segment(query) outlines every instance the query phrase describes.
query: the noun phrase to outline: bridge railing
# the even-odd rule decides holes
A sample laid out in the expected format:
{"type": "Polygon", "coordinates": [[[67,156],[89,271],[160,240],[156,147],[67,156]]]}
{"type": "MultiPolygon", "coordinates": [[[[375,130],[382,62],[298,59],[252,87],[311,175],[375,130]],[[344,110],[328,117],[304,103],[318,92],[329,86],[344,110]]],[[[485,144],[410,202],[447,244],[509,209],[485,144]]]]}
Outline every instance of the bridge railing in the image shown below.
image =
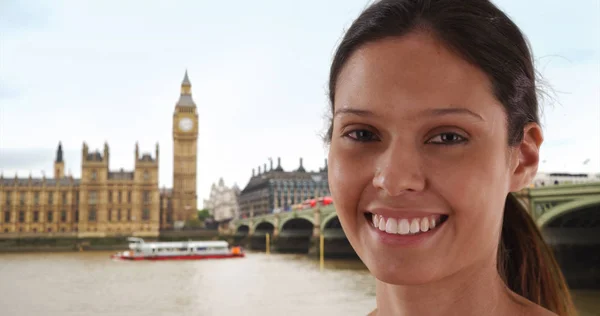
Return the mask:
{"type": "Polygon", "coordinates": [[[322,231],[322,235],[327,239],[341,239],[346,238],[346,236],[343,230],[341,229],[325,229],[322,231]]]}
{"type": "Polygon", "coordinates": [[[305,237],[312,236],[313,232],[313,230],[312,229],[306,230],[302,230],[290,229],[288,230],[284,230],[279,233],[279,237],[305,237]]]}

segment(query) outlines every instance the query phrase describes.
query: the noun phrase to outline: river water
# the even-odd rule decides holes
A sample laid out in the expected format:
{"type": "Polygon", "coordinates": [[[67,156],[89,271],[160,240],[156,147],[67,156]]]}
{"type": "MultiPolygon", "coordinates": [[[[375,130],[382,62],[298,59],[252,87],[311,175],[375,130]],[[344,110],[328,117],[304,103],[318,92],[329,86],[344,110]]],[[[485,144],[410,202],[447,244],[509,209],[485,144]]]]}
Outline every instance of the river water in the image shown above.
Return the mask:
{"type": "MultiPolygon", "coordinates": [[[[375,281],[358,260],[326,260],[324,271],[320,270],[318,261],[302,255],[293,255],[249,253],[245,259],[145,262],[111,261],[107,252],[84,252],[80,253],[60,253],[0,254],[0,315],[29,316],[40,315],[55,316],[86,315],[92,316],[107,315],[147,316],[190,315],[282,315],[286,316],[305,315],[365,315],[375,307],[375,281]]],[[[600,291],[574,291],[578,306],[582,312],[581,316],[598,315],[594,310],[600,310],[600,291]]]]}

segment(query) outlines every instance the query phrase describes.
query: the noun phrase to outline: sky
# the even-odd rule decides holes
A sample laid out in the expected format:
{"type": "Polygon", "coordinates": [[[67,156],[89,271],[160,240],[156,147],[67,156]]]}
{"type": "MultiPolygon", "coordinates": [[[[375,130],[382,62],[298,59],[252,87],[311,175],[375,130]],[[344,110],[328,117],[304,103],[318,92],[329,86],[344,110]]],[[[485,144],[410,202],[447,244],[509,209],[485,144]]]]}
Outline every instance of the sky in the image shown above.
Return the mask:
{"type": "MultiPolygon", "coordinates": [[[[81,151],[84,140],[92,150],[102,150],[105,141],[110,145],[110,170],[134,169],[134,144],[139,143],[140,151],[153,153],[157,142],[160,146],[160,187],[171,187],[173,167],[172,117],[184,72],[188,71],[199,116],[198,157],[198,200],[208,198],[211,185],[222,177],[227,185],[235,183],[242,188],[248,183],[253,169],[281,156],[284,170],[296,169],[301,157],[307,170],[322,168],[328,151],[321,138],[326,130],[328,110],[327,89],[328,72],[333,53],[344,32],[367,4],[367,0],[237,1],[119,1],[1,0],[0,5],[0,169],[5,177],[51,175],[57,144],[63,142],[66,170],[76,177],[81,175],[81,151]]],[[[516,22],[530,41],[537,69],[544,83],[543,114],[542,121],[545,140],[541,150],[540,172],[600,172],[600,0],[579,0],[576,4],[554,0],[495,0],[496,4],[516,22]]]]}

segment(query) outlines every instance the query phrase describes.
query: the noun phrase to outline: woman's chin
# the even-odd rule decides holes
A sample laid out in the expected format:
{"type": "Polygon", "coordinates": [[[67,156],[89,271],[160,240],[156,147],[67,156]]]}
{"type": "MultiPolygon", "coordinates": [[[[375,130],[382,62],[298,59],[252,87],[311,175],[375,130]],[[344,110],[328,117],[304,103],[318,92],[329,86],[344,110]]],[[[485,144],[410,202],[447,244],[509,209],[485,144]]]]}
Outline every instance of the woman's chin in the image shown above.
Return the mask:
{"type": "Polygon", "coordinates": [[[385,283],[393,285],[412,286],[427,284],[435,281],[437,277],[433,274],[431,270],[424,267],[404,267],[397,265],[386,265],[381,261],[367,266],[372,275],[378,280],[385,283]]]}

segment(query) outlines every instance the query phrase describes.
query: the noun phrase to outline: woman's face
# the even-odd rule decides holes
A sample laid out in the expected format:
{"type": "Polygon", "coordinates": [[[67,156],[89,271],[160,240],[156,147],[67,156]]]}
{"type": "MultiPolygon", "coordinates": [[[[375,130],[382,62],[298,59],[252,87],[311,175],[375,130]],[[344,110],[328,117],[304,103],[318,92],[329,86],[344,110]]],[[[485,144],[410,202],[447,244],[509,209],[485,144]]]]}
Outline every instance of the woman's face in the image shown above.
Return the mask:
{"type": "Polygon", "coordinates": [[[339,75],[335,93],[333,128],[329,157],[329,183],[341,224],[351,244],[372,273],[381,281],[394,284],[419,284],[442,278],[470,265],[495,258],[502,221],[504,201],[511,188],[511,179],[518,157],[508,148],[506,119],[503,107],[493,96],[490,82],[483,72],[451,52],[435,39],[423,33],[413,33],[403,37],[386,39],[364,45],[351,56],[339,75]]]}

